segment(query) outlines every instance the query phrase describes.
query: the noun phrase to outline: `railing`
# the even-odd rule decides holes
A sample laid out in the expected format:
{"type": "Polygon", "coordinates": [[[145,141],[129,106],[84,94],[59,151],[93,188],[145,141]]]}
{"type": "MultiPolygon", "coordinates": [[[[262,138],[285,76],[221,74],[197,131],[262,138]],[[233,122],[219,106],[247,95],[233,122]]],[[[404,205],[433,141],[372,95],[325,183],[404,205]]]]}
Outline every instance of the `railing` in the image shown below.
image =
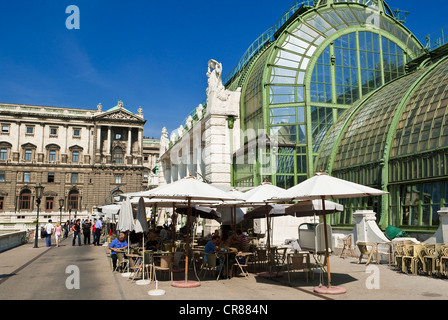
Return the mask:
{"type": "MultiPolygon", "coordinates": [[[[223,80],[223,83],[226,84],[232,79],[257,52],[269,41],[272,41],[274,35],[288,20],[297,10],[303,6],[314,6],[314,0],[297,0],[285,13],[282,17],[275,22],[273,26],[266,31],[252,43],[238,63],[223,80]]],[[[187,119],[190,116],[194,117],[196,113],[196,108],[188,114],[183,123],[184,128],[187,119]]],[[[206,108],[206,98],[202,103],[203,107],[206,108]]]]}
{"type": "Polygon", "coordinates": [[[431,34],[426,36],[425,38],[426,42],[426,49],[429,51],[435,50],[448,42],[448,26],[445,26],[440,30],[431,34]]]}
{"type": "Polygon", "coordinates": [[[233,78],[236,73],[241,70],[246,63],[270,40],[272,41],[274,35],[288,20],[297,10],[303,6],[310,6],[310,7],[314,5],[314,1],[310,0],[297,0],[286,12],[281,18],[276,21],[276,23],[266,31],[252,43],[250,47],[248,48],[239,62],[224,79],[222,83],[226,84],[233,78]]]}

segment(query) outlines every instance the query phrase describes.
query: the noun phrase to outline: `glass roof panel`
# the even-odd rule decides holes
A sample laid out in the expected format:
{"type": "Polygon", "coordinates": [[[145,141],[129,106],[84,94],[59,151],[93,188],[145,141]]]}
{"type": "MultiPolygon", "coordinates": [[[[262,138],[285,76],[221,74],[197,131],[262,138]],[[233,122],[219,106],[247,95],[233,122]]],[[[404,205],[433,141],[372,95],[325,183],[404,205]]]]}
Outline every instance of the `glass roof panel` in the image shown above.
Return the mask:
{"type": "Polygon", "coordinates": [[[374,94],[353,118],[344,135],[335,159],[334,168],[338,168],[357,165],[381,160],[385,141],[393,118],[393,114],[406,92],[423,71],[420,71],[399,79],[389,84],[382,90],[374,94]],[[361,141],[365,133],[365,137],[366,148],[361,151],[350,147],[355,145],[359,141],[361,141]],[[348,151],[342,152],[347,145],[348,151]]]}
{"type": "Polygon", "coordinates": [[[416,152],[420,152],[446,146],[442,142],[443,138],[442,125],[448,111],[447,107],[448,103],[448,99],[444,99],[445,92],[448,92],[448,61],[444,61],[431,72],[422,82],[412,95],[408,103],[398,126],[391,154],[391,157],[402,156],[416,152]]]}

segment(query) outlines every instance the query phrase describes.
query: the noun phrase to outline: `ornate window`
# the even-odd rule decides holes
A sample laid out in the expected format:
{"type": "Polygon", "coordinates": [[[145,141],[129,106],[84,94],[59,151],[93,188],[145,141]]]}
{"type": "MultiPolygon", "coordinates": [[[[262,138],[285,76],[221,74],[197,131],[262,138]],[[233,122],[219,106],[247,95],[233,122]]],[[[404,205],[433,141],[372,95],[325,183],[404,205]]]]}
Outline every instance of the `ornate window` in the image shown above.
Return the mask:
{"type": "Polygon", "coordinates": [[[82,162],[82,154],[83,148],[77,145],[73,146],[68,149],[71,151],[71,162],[73,163],[77,163],[82,162]]]}
{"type": "Polygon", "coordinates": [[[122,164],[123,162],[124,156],[124,152],[122,148],[120,147],[115,147],[113,150],[112,159],[112,163],[118,164],[122,164]]]}
{"type": "Polygon", "coordinates": [[[47,154],[46,156],[49,163],[54,163],[60,160],[59,159],[60,148],[58,145],[54,144],[50,144],[46,146],[47,154]]]}
{"type": "Polygon", "coordinates": [[[35,155],[37,147],[34,145],[30,143],[27,143],[22,145],[22,156],[24,161],[31,161],[35,159],[35,155]]]}
{"type": "Polygon", "coordinates": [[[73,210],[78,210],[79,208],[79,192],[76,190],[71,190],[68,196],[68,200],[69,208],[71,208],[73,210]]]}
{"type": "Polygon", "coordinates": [[[29,189],[25,189],[21,192],[20,196],[20,200],[19,207],[20,205],[20,210],[30,210],[31,208],[31,192],[29,189]]]}

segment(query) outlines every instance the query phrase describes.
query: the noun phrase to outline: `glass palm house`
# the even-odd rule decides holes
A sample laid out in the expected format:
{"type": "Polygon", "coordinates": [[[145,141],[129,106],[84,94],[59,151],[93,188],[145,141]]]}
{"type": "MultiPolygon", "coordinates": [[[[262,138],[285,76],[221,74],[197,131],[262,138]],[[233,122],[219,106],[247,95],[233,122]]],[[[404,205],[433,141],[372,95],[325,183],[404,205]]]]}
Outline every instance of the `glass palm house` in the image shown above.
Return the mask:
{"type": "Polygon", "coordinates": [[[289,188],[311,177],[316,171],[323,170],[337,177],[388,191],[388,196],[343,201],[345,212],[332,216],[331,224],[341,227],[353,228],[352,213],[359,209],[373,209],[377,214],[377,223],[383,228],[393,225],[415,232],[432,232],[439,224],[437,212],[448,200],[448,134],[447,115],[448,93],[448,61],[444,55],[448,49],[442,45],[430,51],[404,25],[403,12],[394,11],[382,0],[322,0],[317,1],[297,1],[276,24],[256,40],[224,81],[227,89],[243,88],[240,104],[241,130],[247,133],[243,137],[242,148],[234,154],[232,185],[239,187],[257,186],[266,179],[283,188],[289,188]],[[263,131],[278,143],[256,151],[252,159],[247,145],[263,131]]]}

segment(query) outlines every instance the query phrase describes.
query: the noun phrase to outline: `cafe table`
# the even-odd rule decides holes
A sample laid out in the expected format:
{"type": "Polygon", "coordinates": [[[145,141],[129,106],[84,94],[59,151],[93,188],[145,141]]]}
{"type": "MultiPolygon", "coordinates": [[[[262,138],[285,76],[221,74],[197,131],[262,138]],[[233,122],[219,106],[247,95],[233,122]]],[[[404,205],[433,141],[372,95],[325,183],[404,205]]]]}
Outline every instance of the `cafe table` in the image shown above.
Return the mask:
{"type": "MultiPolygon", "coordinates": [[[[218,257],[223,259],[222,266],[225,266],[226,276],[228,279],[230,274],[229,269],[229,260],[231,259],[232,255],[236,255],[238,253],[234,250],[224,249],[220,249],[217,253],[217,255],[218,257]]],[[[221,270],[219,272],[217,280],[220,278],[223,268],[221,266],[221,270]]]]}

